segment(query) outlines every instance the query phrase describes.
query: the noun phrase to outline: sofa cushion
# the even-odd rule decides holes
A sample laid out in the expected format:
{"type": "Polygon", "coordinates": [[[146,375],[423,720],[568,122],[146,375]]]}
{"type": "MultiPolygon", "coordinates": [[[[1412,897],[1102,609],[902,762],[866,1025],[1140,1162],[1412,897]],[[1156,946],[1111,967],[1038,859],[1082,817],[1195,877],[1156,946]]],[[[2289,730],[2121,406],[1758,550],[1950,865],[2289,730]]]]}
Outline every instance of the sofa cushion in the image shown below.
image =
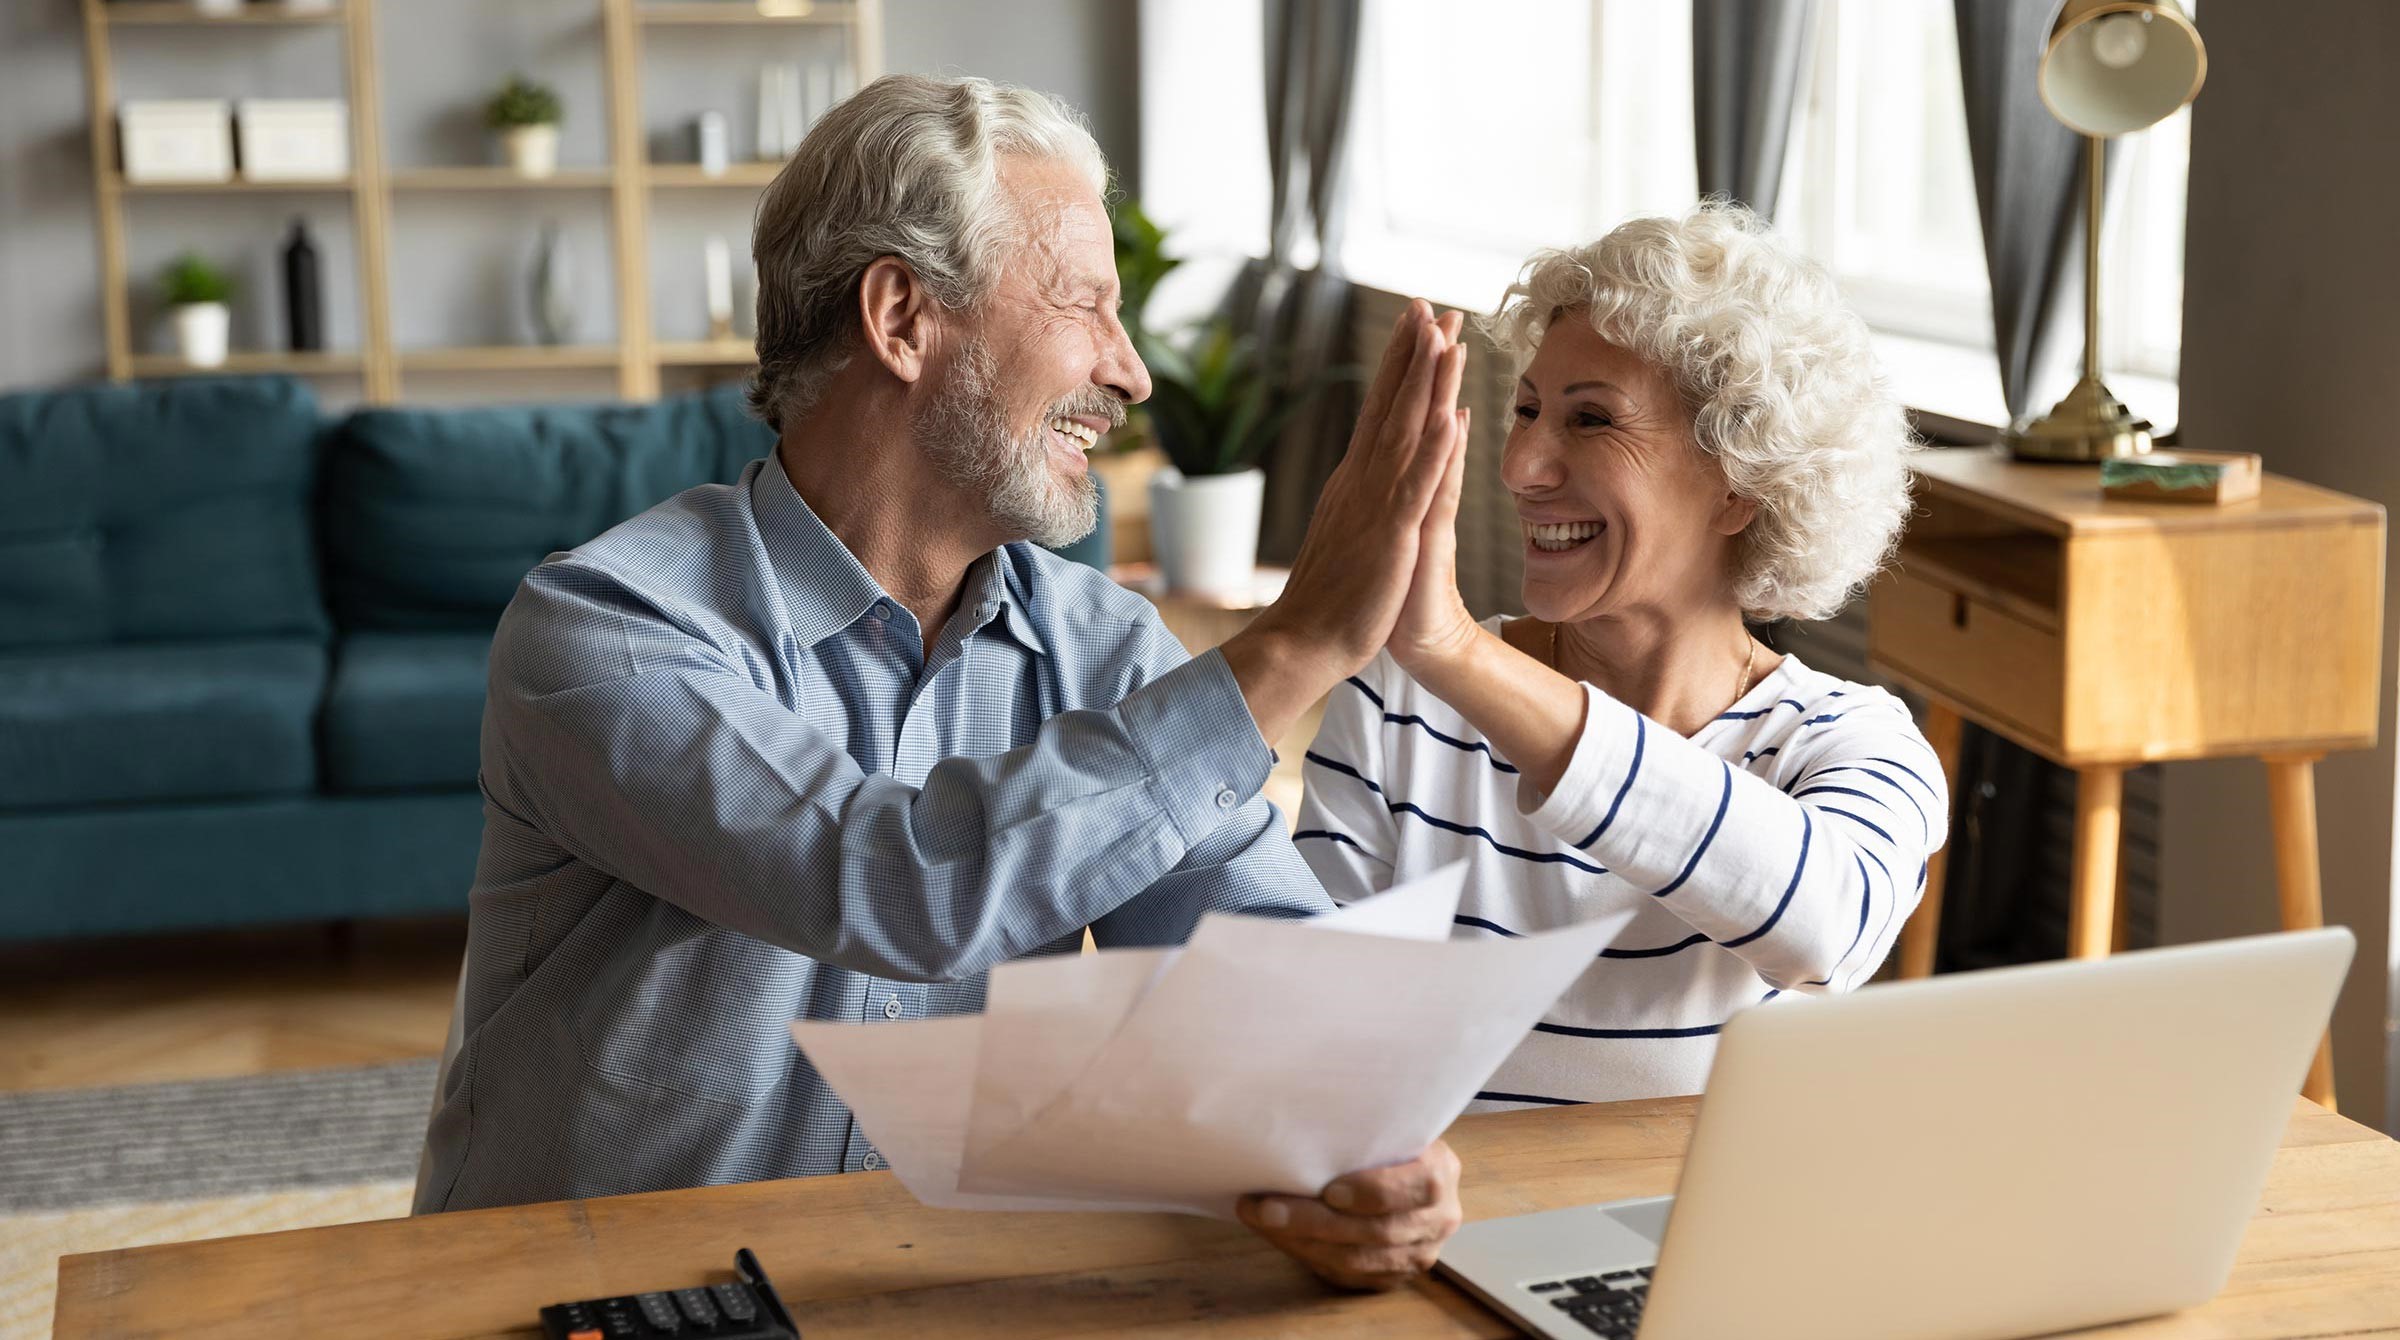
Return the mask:
{"type": "Polygon", "coordinates": [[[287,379],[239,378],[91,387],[0,396],[0,648],[196,637],[254,637],[325,632],[309,519],[319,427],[308,389],[287,379]]]}
{"type": "Polygon", "coordinates": [[[344,629],[491,629],[524,574],[550,553],[572,548],[657,502],[701,483],[727,482],[773,446],[773,433],[744,412],[738,388],[730,386],[649,404],[432,410],[378,409],[356,412],[337,429],[329,449],[323,520],[335,617],[344,629]]]}
{"type": "Polygon", "coordinates": [[[478,777],[481,722],[491,635],[479,632],[359,633],[339,640],[323,721],[327,788],[341,793],[475,786],[478,777]]]}
{"type": "Polygon", "coordinates": [[[314,789],[314,726],[326,679],[326,649],[315,639],[290,638],[114,646],[0,652],[0,806],[21,808],[290,794],[314,789]]]}

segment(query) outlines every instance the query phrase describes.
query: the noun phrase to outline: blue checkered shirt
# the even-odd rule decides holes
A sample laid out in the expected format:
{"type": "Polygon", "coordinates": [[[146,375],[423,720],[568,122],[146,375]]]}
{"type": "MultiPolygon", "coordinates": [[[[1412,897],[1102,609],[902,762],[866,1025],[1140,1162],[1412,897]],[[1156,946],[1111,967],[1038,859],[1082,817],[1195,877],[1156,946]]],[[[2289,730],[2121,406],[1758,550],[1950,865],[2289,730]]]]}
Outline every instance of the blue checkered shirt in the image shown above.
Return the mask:
{"type": "Polygon", "coordinates": [[[533,570],[504,615],[493,646],[481,748],[485,821],[460,998],[419,1180],[415,1209],[427,1212],[881,1167],[850,1113],[789,1040],[791,1019],[885,1022],[978,1011],[989,966],[1020,955],[1073,951],[1087,925],[1102,946],[1176,944],[1208,910],[1301,915],[1331,906],[1259,789],[1273,761],[1221,656],[1189,659],[1146,602],[1092,571],[1021,543],[1004,546],[970,568],[960,606],[927,655],[918,624],[811,512],[772,456],[749,466],[737,484],[696,488],[533,570]]]}

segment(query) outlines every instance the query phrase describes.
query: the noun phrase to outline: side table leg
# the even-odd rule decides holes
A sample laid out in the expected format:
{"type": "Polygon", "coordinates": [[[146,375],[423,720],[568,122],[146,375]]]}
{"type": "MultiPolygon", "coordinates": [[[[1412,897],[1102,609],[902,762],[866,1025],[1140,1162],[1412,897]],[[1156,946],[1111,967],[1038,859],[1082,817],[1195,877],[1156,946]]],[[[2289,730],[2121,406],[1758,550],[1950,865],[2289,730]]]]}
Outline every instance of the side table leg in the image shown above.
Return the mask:
{"type": "Polygon", "coordinates": [[[2096,766],[2078,770],[2077,814],[2073,858],[2068,953],[2081,960],[2108,956],[2115,925],[2114,910],[2121,831],[2122,766],[2096,766]]]}
{"type": "MultiPolygon", "coordinates": [[[[1930,976],[1934,966],[1949,843],[1928,857],[1923,891],[1915,911],[1904,925],[1899,939],[1898,976],[1903,979],[1930,976]]],[[[1957,786],[1963,721],[1955,711],[1938,703],[1928,703],[1925,721],[1925,735],[1940,765],[1946,790],[1957,786]]]]}
{"type": "MultiPolygon", "coordinates": [[[[2276,856],[2281,926],[2286,930],[2314,928],[2323,924],[2319,854],[2313,772],[2316,756],[2265,758],[2269,786],[2270,812],[2276,856]]],[[[2302,1091],[2305,1097],[2332,1111],[2336,1105],[2329,1034],[2321,1042],[2302,1091]]]]}

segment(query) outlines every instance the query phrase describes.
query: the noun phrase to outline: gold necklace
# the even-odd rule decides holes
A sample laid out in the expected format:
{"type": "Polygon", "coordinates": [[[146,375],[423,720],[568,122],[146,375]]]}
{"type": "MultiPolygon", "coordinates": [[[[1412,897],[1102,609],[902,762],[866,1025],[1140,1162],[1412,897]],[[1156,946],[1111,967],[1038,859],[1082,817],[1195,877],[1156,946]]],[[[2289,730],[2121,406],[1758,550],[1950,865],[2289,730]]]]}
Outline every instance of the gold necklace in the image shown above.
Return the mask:
{"type": "MultiPolygon", "coordinates": [[[[1744,698],[1753,686],[1752,678],[1757,642],[1745,633],[1746,653],[1738,689],[1734,700],[1736,704],[1744,698]]],[[[1548,626],[1548,637],[1546,657],[1548,668],[1560,674],[1557,655],[1559,625],[1551,622],[1548,626]]]]}

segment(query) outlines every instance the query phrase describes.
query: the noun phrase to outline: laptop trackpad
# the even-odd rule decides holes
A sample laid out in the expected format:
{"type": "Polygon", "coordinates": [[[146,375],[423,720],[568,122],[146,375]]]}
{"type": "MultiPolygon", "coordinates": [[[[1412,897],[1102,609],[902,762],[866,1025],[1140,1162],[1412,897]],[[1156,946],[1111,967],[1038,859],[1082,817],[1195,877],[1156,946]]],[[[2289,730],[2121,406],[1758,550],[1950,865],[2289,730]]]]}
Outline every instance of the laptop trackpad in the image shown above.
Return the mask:
{"type": "Polygon", "coordinates": [[[1673,1201],[1670,1196],[1602,1206],[1600,1211],[1609,1219],[1648,1240],[1654,1249],[1663,1242],[1673,1201]]]}

